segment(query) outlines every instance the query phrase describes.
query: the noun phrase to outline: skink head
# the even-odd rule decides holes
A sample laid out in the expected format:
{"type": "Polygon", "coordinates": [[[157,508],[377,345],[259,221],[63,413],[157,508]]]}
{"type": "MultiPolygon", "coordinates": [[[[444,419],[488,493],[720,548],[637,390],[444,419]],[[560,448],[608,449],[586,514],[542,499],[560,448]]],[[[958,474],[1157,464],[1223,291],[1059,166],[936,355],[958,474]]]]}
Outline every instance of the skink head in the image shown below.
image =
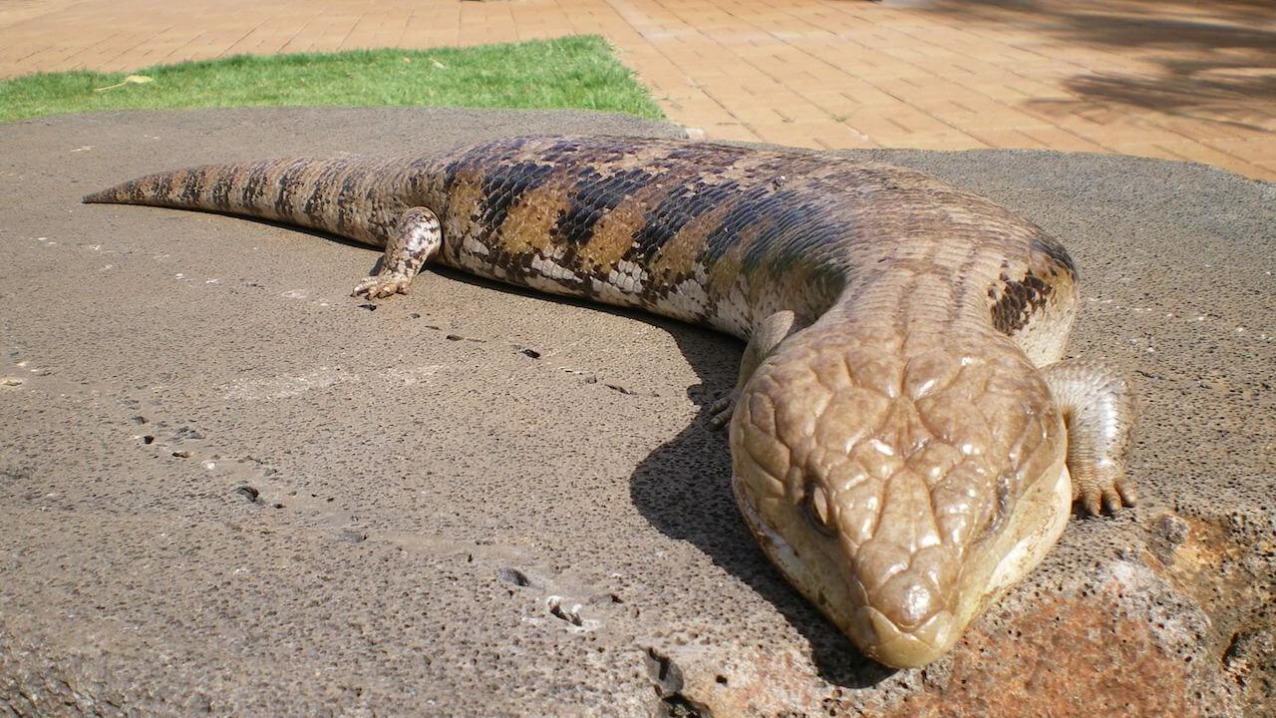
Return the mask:
{"type": "Polygon", "coordinates": [[[1071,493],[1064,461],[1065,443],[1061,419],[1035,369],[1012,344],[990,340],[974,348],[936,336],[926,341],[901,342],[888,332],[858,336],[812,328],[790,338],[757,370],[740,397],[731,426],[734,491],[742,513],[764,550],[790,581],[870,657],[893,667],[923,666],[947,652],[986,603],[1033,568],[1059,536],[1068,515],[1071,493]]]}

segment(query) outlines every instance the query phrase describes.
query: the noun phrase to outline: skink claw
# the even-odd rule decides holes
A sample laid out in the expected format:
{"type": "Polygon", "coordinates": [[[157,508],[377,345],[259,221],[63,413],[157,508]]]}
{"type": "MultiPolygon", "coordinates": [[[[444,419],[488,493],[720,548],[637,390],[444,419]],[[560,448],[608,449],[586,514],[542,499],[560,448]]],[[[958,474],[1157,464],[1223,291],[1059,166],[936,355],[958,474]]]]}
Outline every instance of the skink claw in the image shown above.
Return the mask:
{"type": "Polygon", "coordinates": [[[711,428],[716,429],[721,429],[729,424],[733,416],[737,399],[739,394],[738,390],[733,389],[729,394],[713,402],[708,408],[711,415],[708,423],[711,428]]]}
{"type": "Polygon", "coordinates": [[[372,299],[388,297],[398,294],[406,294],[411,278],[401,273],[389,272],[367,277],[356,286],[352,292],[351,296],[362,296],[372,299]]]}
{"type": "Polygon", "coordinates": [[[1125,508],[1135,505],[1137,501],[1137,494],[1133,486],[1124,482],[1123,478],[1114,480],[1103,486],[1094,486],[1091,490],[1083,491],[1079,499],[1085,514],[1092,516],[1098,516],[1104,513],[1111,515],[1116,515],[1125,508]]]}

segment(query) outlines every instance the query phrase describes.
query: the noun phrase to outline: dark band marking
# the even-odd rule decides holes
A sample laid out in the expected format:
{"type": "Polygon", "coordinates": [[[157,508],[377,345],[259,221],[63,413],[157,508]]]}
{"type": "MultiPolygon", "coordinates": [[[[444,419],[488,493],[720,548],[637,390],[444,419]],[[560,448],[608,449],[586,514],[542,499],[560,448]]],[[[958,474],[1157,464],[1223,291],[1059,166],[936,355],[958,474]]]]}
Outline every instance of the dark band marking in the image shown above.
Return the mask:
{"type": "Polygon", "coordinates": [[[1050,257],[1054,262],[1067,270],[1071,278],[1075,281],[1077,277],[1076,267],[1071,257],[1062,245],[1048,236],[1038,234],[1032,237],[1029,247],[1031,251],[1043,253],[1050,257]]]}
{"type": "MultiPolygon", "coordinates": [[[[525,137],[522,142],[496,141],[470,148],[445,166],[443,170],[443,190],[446,195],[451,195],[458,181],[463,181],[467,175],[484,175],[493,171],[506,171],[512,165],[517,163],[527,141],[525,137]]],[[[550,159],[542,156],[542,161],[550,159]]]]}
{"type": "Polygon", "coordinates": [[[763,201],[771,192],[771,188],[765,186],[759,187],[755,186],[746,190],[735,198],[734,206],[725,214],[717,226],[708,232],[705,239],[702,260],[706,266],[711,267],[723,255],[734,246],[745,229],[758,223],[766,210],[763,201]]]}
{"type": "Polygon", "coordinates": [[[673,191],[646,214],[643,224],[633,235],[633,244],[623,257],[627,260],[647,265],[660,250],[689,223],[697,217],[731,200],[731,196],[739,187],[738,182],[727,180],[712,185],[701,180],[673,191]]]}
{"type": "Polygon", "coordinates": [[[742,268],[749,269],[768,261],[774,266],[783,267],[810,251],[813,240],[817,239],[815,231],[792,232],[798,225],[809,224],[823,216],[820,210],[803,203],[801,195],[790,190],[783,190],[769,195],[759,201],[754,221],[757,226],[757,238],[742,254],[742,268]]]}
{"type": "Polygon", "coordinates": [[[312,163],[305,160],[297,160],[285,168],[275,182],[276,194],[274,201],[274,211],[277,217],[284,218],[294,218],[297,214],[301,204],[298,200],[298,194],[304,187],[301,177],[312,163]]]}
{"type": "Polygon", "coordinates": [[[1004,273],[1000,278],[1004,285],[1000,298],[991,307],[991,318],[996,329],[1006,335],[1013,335],[1029,323],[1032,314],[1044,306],[1053,292],[1053,288],[1029,271],[1022,281],[1012,281],[1004,273]]]}
{"type": "Polygon", "coordinates": [[[325,162],[313,184],[309,195],[305,200],[302,211],[312,226],[319,227],[332,215],[333,198],[337,195],[333,190],[344,176],[345,162],[325,162]]]}
{"type": "Polygon", "coordinates": [[[261,207],[258,202],[268,179],[269,171],[272,165],[271,161],[264,161],[250,165],[247,169],[241,196],[241,205],[252,209],[261,207]]]}
{"type": "Polygon", "coordinates": [[[230,196],[240,174],[239,169],[232,165],[225,165],[218,168],[210,190],[210,200],[215,208],[223,210],[230,210],[232,203],[230,196]]]}
{"type": "Polygon", "coordinates": [[[569,207],[560,210],[550,233],[556,240],[578,246],[586,245],[593,238],[595,227],[605,214],[615,208],[629,196],[649,183],[653,177],[653,172],[642,168],[625,169],[605,176],[596,167],[586,166],[578,170],[576,182],[571,192],[569,207]]]}
{"type": "Polygon", "coordinates": [[[555,166],[551,164],[532,162],[520,162],[484,176],[481,183],[481,197],[477,210],[478,216],[474,218],[484,235],[497,230],[504,222],[512,205],[524,194],[542,185],[554,172],[555,166]]]}
{"type": "Polygon", "coordinates": [[[182,180],[181,186],[177,193],[176,197],[181,203],[193,205],[197,204],[205,184],[206,176],[206,170],[202,169],[194,169],[186,173],[182,180]]]}
{"type": "Polygon", "coordinates": [[[337,230],[341,233],[350,233],[355,225],[355,218],[362,210],[359,204],[359,198],[355,195],[362,177],[360,173],[351,171],[342,174],[340,188],[335,197],[337,230]]]}
{"type": "MultiPolygon", "coordinates": [[[[171,190],[175,176],[175,172],[153,177],[149,191],[152,196],[158,199],[165,200],[171,200],[172,196],[171,190]]],[[[143,190],[146,181],[142,181],[138,183],[138,189],[143,190]]],[[[145,198],[147,192],[141,191],[140,195],[137,199],[145,198]]]]}

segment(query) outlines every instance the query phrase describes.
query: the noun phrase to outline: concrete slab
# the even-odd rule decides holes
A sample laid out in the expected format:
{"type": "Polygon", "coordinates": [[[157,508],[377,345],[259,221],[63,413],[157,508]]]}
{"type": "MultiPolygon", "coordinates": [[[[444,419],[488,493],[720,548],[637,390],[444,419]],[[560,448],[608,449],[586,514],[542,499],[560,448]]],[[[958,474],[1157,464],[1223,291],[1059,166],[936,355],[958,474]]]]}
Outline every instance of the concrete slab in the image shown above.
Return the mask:
{"type": "Polygon", "coordinates": [[[704,406],[734,382],[737,342],[671,322],[525,295],[455,275],[422,277],[411,295],[370,308],[346,294],[376,261],[376,253],[274,225],[160,209],[79,205],[80,195],[145,172],[204,162],[287,154],[409,153],[524,131],[676,135],[673,125],[591,113],[315,108],[113,113],[0,124],[0,245],[8,258],[0,277],[0,503],[0,715],[644,716],[913,715],[1273,715],[1276,448],[1276,186],[1201,165],[1103,155],[992,151],[867,151],[868,155],[933,171],[1016,208],[1065,240],[1082,271],[1085,302],[1071,348],[1122,367],[1138,387],[1142,418],[1132,469],[1145,501],[1124,518],[1075,521],[1045,565],[979,621],[953,655],[924,670],[891,672],[863,659],[779,577],[754,547],[729,498],[726,438],[706,428],[704,406]]]}

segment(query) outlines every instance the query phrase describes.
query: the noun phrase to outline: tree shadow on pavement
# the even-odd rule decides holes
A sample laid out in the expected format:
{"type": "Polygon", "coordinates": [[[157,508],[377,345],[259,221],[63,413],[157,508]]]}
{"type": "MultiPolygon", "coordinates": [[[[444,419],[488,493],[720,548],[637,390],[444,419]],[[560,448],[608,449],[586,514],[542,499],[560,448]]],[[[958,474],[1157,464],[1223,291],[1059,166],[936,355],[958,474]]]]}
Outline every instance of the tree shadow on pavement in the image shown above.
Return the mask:
{"type": "Polygon", "coordinates": [[[1056,110],[1080,114],[1107,106],[1121,106],[1229,124],[1258,131],[1276,131],[1276,3],[1260,0],[1199,3],[1182,0],[1127,0],[1121,2],[1026,0],[1020,3],[997,0],[937,0],[924,6],[927,11],[1034,31],[1063,42],[1121,54],[1150,64],[1149,72],[1106,71],[1099,66],[1065,79],[1062,85],[1078,99],[1031,101],[1040,111],[1056,110]]]}

